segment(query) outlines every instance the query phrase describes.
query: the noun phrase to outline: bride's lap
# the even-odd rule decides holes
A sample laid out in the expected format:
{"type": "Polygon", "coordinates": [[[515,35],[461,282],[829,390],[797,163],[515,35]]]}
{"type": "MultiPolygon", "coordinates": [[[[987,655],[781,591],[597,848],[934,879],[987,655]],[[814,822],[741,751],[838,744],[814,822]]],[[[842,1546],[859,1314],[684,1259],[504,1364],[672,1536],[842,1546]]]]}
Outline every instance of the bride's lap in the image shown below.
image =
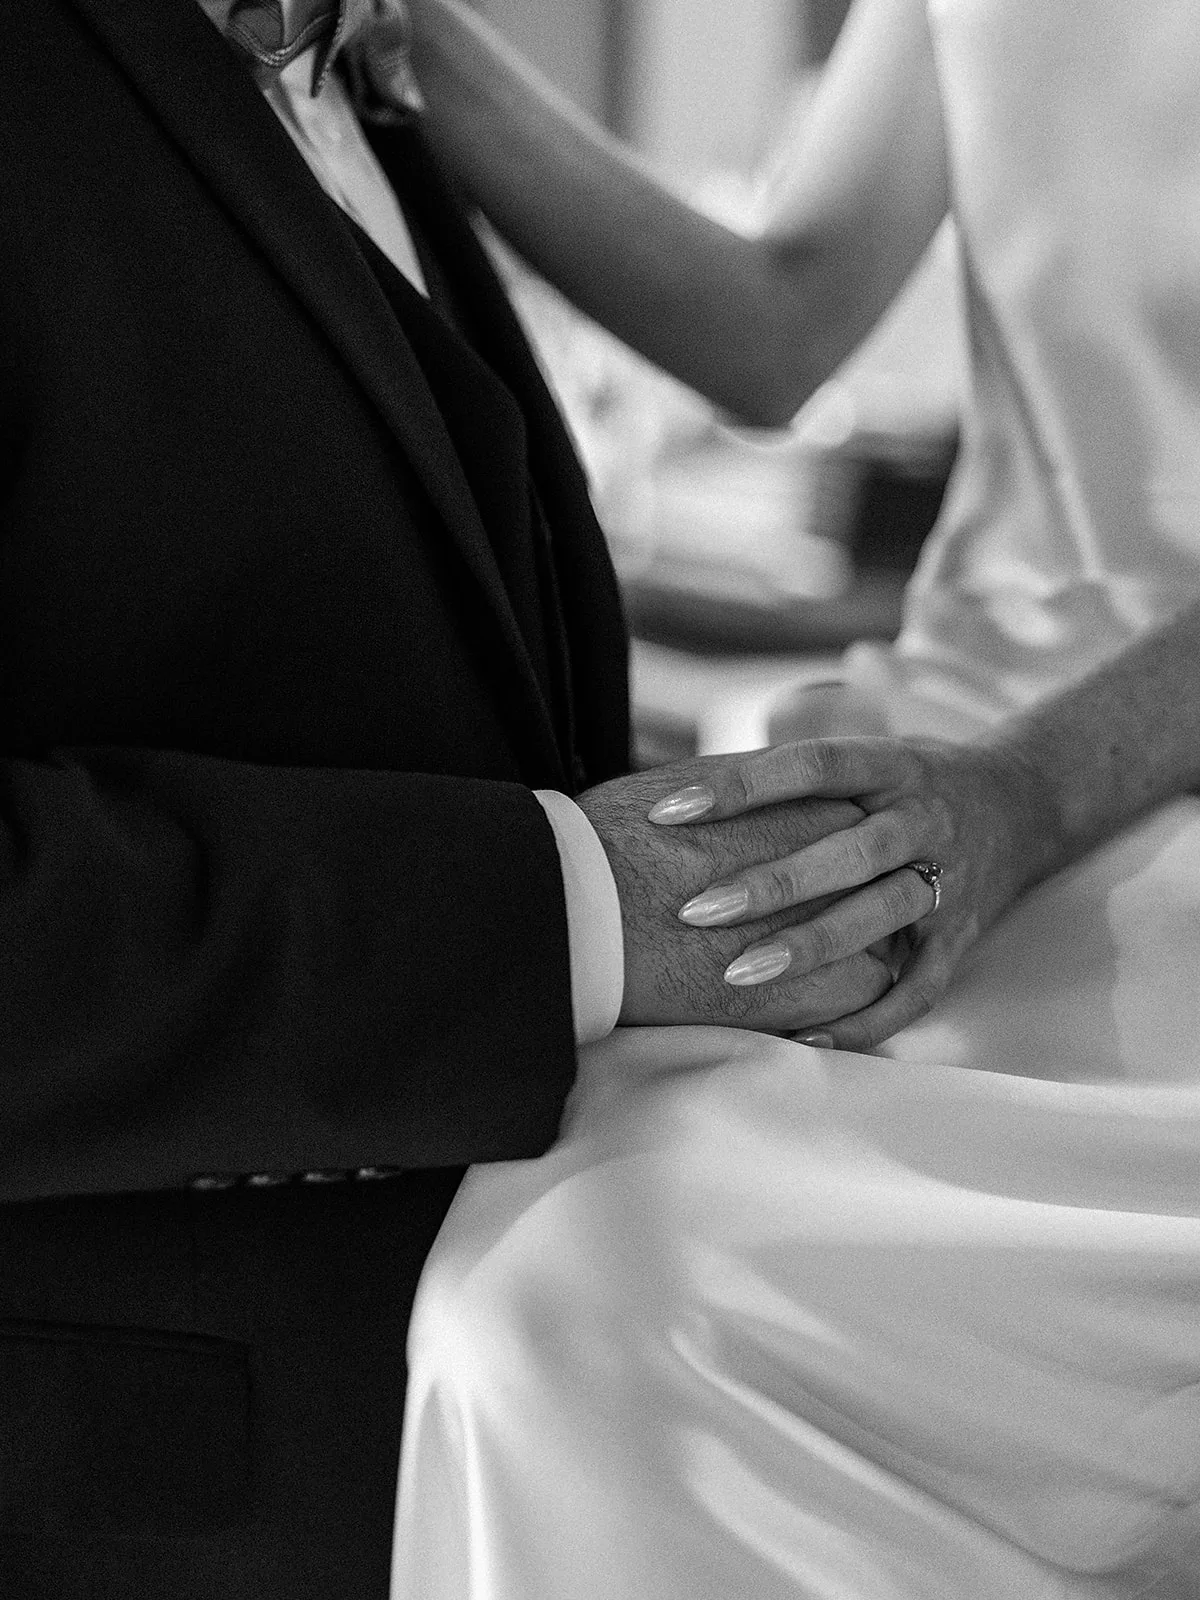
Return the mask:
{"type": "Polygon", "coordinates": [[[648,1030],[621,1034],[590,1053],[572,1129],[543,1161],[477,1170],[466,1183],[429,1266],[413,1326],[411,1391],[398,1569],[423,1581],[396,1593],[506,1600],[667,1597],[1034,1597],[1145,1592],[1147,1554],[1190,1528],[1182,1508],[1200,1492],[1200,1346],[1194,1288],[1200,1263],[1194,1175],[1200,1155],[1200,1090],[1072,1086],[831,1054],[724,1030],[648,1030]],[[466,1565],[441,1587],[427,1585],[435,1551],[455,1548],[466,1565]],[[1138,1588],[1099,1578],[1136,1564],[1138,1588]]]}
{"type": "Polygon", "coordinates": [[[1189,796],[1163,808],[1083,862],[1032,891],[974,948],[949,991],[930,1016],[888,1043],[884,1052],[895,1059],[938,1062],[1065,1081],[1188,1082],[1200,1078],[1200,801],[1189,796]]]}

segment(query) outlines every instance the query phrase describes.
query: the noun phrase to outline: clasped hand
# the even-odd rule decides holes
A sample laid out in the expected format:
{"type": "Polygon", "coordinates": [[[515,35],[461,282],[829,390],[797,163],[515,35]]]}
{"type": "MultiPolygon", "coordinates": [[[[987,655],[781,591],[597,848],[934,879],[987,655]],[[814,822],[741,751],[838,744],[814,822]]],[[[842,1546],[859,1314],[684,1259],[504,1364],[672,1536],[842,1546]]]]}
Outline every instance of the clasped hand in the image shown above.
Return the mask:
{"type": "Polygon", "coordinates": [[[1029,830],[1039,825],[1027,775],[1001,748],[926,740],[845,738],[805,741],[742,755],[702,758],[602,785],[579,798],[609,855],[620,895],[626,944],[626,988],[622,1022],[656,1023],[705,1021],[799,1035],[847,1049],[868,1051],[925,1013],[945,988],[966,951],[1028,883],[1029,830]],[[943,870],[937,915],[933,888],[909,863],[938,862],[943,870]]]}

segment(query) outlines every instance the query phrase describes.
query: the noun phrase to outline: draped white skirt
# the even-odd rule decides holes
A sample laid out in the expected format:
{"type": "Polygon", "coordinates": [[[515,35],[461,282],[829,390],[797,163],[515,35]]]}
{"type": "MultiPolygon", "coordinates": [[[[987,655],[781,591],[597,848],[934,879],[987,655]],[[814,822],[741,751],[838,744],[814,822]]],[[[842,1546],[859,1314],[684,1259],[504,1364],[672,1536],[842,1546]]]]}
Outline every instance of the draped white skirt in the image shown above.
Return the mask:
{"type": "Polygon", "coordinates": [[[1042,887],[984,943],[936,1014],[893,1044],[890,1060],[822,1052],[727,1029],[626,1030],[587,1052],[564,1138],[544,1159],[471,1171],[426,1268],[410,1335],[411,1372],[395,1551],[393,1600],[1026,1600],[1200,1596],[1200,801],[1171,806],[1084,866],[1042,887]]]}

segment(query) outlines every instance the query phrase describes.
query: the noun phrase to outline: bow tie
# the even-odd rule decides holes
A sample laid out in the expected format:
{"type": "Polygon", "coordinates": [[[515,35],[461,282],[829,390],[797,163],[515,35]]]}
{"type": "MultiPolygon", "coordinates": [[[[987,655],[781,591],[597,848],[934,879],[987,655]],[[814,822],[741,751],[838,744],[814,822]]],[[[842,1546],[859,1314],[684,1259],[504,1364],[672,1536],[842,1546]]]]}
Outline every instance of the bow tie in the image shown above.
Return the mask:
{"type": "Polygon", "coordinates": [[[370,29],[378,30],[385,51],[403,53],[408,29],[404,0],[232,0],[224,30],[229,41],[262,72],[278,73],[307,50],[315,47],[311,93],[318,95],[339,52],[370,29]]]}

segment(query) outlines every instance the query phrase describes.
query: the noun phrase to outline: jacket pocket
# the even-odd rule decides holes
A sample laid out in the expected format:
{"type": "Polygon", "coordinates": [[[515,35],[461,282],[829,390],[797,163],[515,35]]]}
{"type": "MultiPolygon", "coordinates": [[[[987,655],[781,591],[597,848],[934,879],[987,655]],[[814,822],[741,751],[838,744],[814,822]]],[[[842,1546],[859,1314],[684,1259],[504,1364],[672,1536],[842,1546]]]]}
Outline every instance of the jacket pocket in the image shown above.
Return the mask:
{"type": "Polygon", "coordinates": [[[0,1519],[34,1539],[55,1533],[171,1537],[211,1533],[247,1520],[250,1514],[251,1454],[249,1350],[240,1343],[202,1336],[132,1329],[0,1320],[0,1519]]]}

